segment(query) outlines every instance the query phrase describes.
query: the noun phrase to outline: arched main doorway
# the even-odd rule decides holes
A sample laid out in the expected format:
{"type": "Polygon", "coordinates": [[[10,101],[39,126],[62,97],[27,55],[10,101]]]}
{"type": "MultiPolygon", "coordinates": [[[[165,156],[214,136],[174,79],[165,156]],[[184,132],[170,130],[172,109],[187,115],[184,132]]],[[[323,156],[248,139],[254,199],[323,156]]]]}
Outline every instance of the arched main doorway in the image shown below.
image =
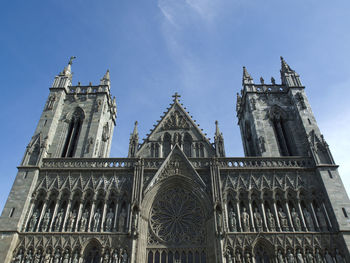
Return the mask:
{"type": "Polygon", "coordinates": [[[83,262],[86,263],[100,263],[101,259],[101,246],[96,240],[92,240],[86,247],[84,250],[83,257],[83,262]]]}

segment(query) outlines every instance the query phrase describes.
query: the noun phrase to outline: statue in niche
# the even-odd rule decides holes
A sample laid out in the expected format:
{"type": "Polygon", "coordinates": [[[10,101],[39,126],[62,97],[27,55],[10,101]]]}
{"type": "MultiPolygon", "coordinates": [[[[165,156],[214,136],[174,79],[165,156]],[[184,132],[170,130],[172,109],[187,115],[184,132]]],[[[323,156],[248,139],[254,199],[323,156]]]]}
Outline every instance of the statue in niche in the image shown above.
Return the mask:
{"type": "Polygon", "coordinates": [[[64,209],[61,209],[57,215],[56,218],[55,224],[54,231],[60,231],[61,226],[63,221],[64,209]]]}
{"type": "Polygon", "coordinates": [[[341,254],[340,254],[338,249],[336,249],[336,259],[337,263],[345,263],[345,261],[341,254]]]}
{"type": "Polygon", "coordinates": [[[277,256],[278,262],[279,263],[285,263],[285,261],[281,250],[278,250],[277,256]]]}
{"type": "Polygon", "coordinates": [[[288,249],[287,256],[287,262],[290,263],[295,263],[295,259],[293,254],[291,250],[292,249],[288,249]]]}
{"type": "Polygon", "coordinates": [[[118,263],[119,261],[119,255],[117,249],[115,249],[112,256],[112,263],[118,263]]]}
{"type": "Polygon", "coordinates": [[[57,249],[54,255],[53,263],[60,263],[61,255],[61,253],[59,249],[57,249]]]}
{"type": "Polygon", "coordinates": [[[237,222],[236,215],[232,208],[231,207],[229,214],[229,227],[231,232],[236,232],[237,230],[237,222]]]}
{"type": "Polygon", "coordinates": [[[311,215],[307,209],[305,207],[304,212],[304,217],[306,222],[307,228],[308,226],[309,231],[315,231],[314,225],[311,215]]]}
{"type": "Polygon", "coordinates": [[[44,259],[44,263],[49,263],[51,260],[51,255],[52,257],[51,253],[52,255],[52,251],[50,248],[46,251],[44,259]]]}
{"type": "Polygon", "coordinates": [[[250,253],[248,252],[246,252],[245,255],[245,263],[252,263],[252,258],[250,253]]]}
{"type": "Polygon", "coordinates": [[[325,261],[327,263],[334,263],[334,262],[331,255],[329,253],[327,249],[325,252],[325,257],[324,255],[325,261]]]}
{"type": "Polygon", "coordinates": [[[233,263],[231,252],[229,249],[227,249],[225,254],[226,258],[226,263],[233,263]]]}
{"type": "Polygon", "coordinates": [[[275,220],[274,216],[271,212],[269,208],[267,210],[267,220],[268,226],[270,231],[275,231],[275,220]]]}
{"type": "Polygon", "coordinates": [[[304,259],[302,254],[300,250],[301,249],[297,249],[296,260],[297,258],[297,263],[304,263],[304,259]]]}
{"type": "Polygon", "coordinates": [[[307,263],[314,263],[314,258],[312,254],[309,249],[307,249],[305,254],[306,260],[307,263]]]}
{"type": "Polygon", "coordinates": [[[260,136],[258,140],[259,142],[260,151],[261,153],[266,152],[265,141],[265,140],[263,136],[260,136]]]}
{"type": "Polygon", "coordinates": [[[69,263],[70,259],[70,256],[69,251],[70,250],[66,249],[63,256],[63,260],[62,263],[69,263]]]}
{"type": "Polygon", "coordinates": [[[29,223],[29,230],[30,232],[34,232],[35,230],[36,225],[38,220],[38,211],[36,210],[34,211],[29,223]]]}
{"type": "Polygon", "coordinates": [[[23,259],[24,253],[22,247],[18,252],[15,258],[14,262],[17,263],[21,263],[23,259]]]}
{"type": "Polygon", "coordinates": [[[24,263],[32,263],[33,259],[33,251],[30,249],[25,258],[25,259],[24,263]]]}
{"type": "Polygon", "coordinates": [[[121,248],[122,251],[121,256],[121,263],[127,263],[128,261],[128,255],[126,249],[122,250],[121,248]]]}
{"type": "Polygon", "coordinates": [[[271,81],[272,85],[273,85],[277,84],[275,82],[275,78],[273,77],[271,77],[271,81]]]}
{"type": "Polygon", "coordinates": [[[263,221],[262,217],[257,208],[255,208],[254,215],[254,219],[256,226],[257,231],[260,232],[263,230],[263,221]]]}
{"type": "Polygon", "coordinates": [[[91,150],[93,143],[93,138],[91,137],[87,140],[85,153],[89,153],[91,150]]]}
{"type": "Polygon", "coordinates": [[[278,215],[279,215],[281,227],[283,231],[287,231],[288,229],[288,222],[286,214],[283,212],[282,208],[279,208],[278,215]]]}
{"type": "Polygon", "coordinates": [[[103,263],[109,263],[110,258],[109,251],[108,251],[106,252],[105,252],[103,260],[103,263]]]}
{"type": "Polygon", "coordinates": [[[112,231],[113,224],[114,214],[112,209],[110,207],[109,211],[106,216],[106,231],[110,231],[108,232],[112,231]]]}
{"type": "Polygon", "coordinates": [[[315,262],[318,263],[323,263],[323,261],[322,257],[318,248],[316,248],[315,255],[315,262]]]}
{"type": "Polygon", "coordinates": [[[246,208],[244,206],[243,210],[242,215],[241,214],[243,228],[244,232],[249,232],[250,230],[249,218],[249,214],[246,212],[246,208]]]}
{"type": "Polygon", "coordinates": [[[236,255],[236,262],[238,263],[242,263],[243,262],[242,257],[242,255],[239,250],[238,252],[237,250],[236,255]]]}
{"type": "Polygon", "coordinates": [[[263,86],[264,85],[264,81],[263,77],[260,77],[260,82],[263,86]]]}
{"type": "Polygon", "coordinates": [[[34,257],[34,263],[40,263],[41,261],[42,255],[42,251],[39,249],[36,253],[34,257]]]}
{"type": "Polygon", "coordinates": [[[86,228],[88,221],[89,214],[87,210],[84,210],[84,211],[81,218],[80,223],[80,231],[85,232],[86,230],[86,228]]]}
{"type": "Polygon", "coordinates": [[[221,211],[217,210],[216,212],[217,228],[218,234],[221,234],[222,232],[222,218],[221,211]]]}
{"type": "Polygon", "coordinates": [[[119,221],[118,230],[119,232],[123,232],[125,231],[127,216],[125,207],[123,207],[120,214],[119,221]]]}
{"type": "Polygon", "coordinates": [[[54,105],[55,99],[56,101],[56,97],[55,95],[51,95],[49,98],[47,105],[46,110],[52,110],[54,105]]]}
{"type": "Polygon", "coordinates": [[[322,231],[326,231],[328,230],[326,221],[323,213],[320,208],[317,208],[317,210],[316,214],[318,219],[319,225],[322,231]]]}
{"type": "Polygon", "coordinates": [[[301,231],[301,224],[299,216],[295,209],[296,208],[292,208],[292,210],[291,214],[294,225],[295,230],[297,231],[301,231]]]}
{"type": "Polygon", "coordinates": [[[42,228],[41,228],[43,232],[47,232],[49,227],[50,217],[51,219],[51,213],[50,209],[48,209],[45,214],[43,218],[42,224],[42,228]]]}
{"type": "Polygon", "coordinates": [[[79,258],[78,251],[75,251],[73,255],[72,262],[73,263],[78,263],[79,262],[79,258]]]}
{"type": "Polygon", "coordinates": [[[97,232],[100,224],[100,220],[101,216],[100,211],[97,209],[94,215],[94,219],[93,217],[94,221],[93,230],[95,232],[97,232]]]}
{"type": "Polygon", "coordinates": [[[70,214],[68,225],[68,231],[71,232],[74,230],[74,226],[76,221],[77,215],[76,210],[73,210],[70,214]]]}
{"type": "Polygon", "coordinates": [[[132,215],[132,230],[134,235],[138,234],[137,233],[138,216],[138,212],[136,211],[135,211],[134,212],[132,215]]]}

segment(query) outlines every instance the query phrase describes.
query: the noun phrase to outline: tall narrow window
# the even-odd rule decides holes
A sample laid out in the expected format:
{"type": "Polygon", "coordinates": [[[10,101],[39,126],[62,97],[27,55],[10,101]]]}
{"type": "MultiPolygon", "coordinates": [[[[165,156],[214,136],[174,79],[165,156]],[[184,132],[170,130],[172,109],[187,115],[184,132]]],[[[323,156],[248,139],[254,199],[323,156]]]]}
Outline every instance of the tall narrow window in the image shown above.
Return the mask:
{"type": "Polygon", "coordinates": [[[84,117],[84,114],[81,108],[77,108],[74,113],[70,122],[68,129],[66,140],[63,148],[62,157],[73,157],[75,153],[80,133],[84,117]]]}
{"type": "Polygon", "coordinates": [[[184,153],[185,153],[187,157],[192,157],[192,151],[191,147],[192,143],[192,138],[187,132],[184,137],[184,146],[183,144],[184,153]]]}
{"type": "Polygon", "coordinates": [[[171,150],[171,137],[169,133],[167,133],[164,135],[163,144],[163,157],[166,158],[170,152],[171,150]]]}

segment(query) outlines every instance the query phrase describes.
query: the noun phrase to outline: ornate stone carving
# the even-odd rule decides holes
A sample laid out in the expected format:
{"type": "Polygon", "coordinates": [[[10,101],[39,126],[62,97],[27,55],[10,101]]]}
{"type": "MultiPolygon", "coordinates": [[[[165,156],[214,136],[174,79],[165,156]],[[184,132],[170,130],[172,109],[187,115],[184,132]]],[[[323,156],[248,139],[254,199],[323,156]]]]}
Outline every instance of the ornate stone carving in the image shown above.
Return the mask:
{"type": "Polygon", "coordinates": [[[295,230],[297,231],[301,231],[302,230],[301,227],[301,222],[298,214],[295,209],[296,208],[292,208],[292,210],[291,214],[295,230]]]}
{"type": "Polygon", "coordinates": [[[110,231],[112,230],[114,215],[112,208],[111,210],[110,208],[108,214],[107,212],[106,221],[106,231],[110,231]]]}
{"type": "Polygon", "coordinates": [[[174,187],[158,196],[152,207],[150,217],[150,229],[161,242],[172,244],[202,244],[205,240],[204,217],[204,212],[196,197],[190,192],[182,188],[174,187]]]}
{"type": "Polygon", "coordinates": [[[184,129],[188,129],[190,128],[190,124],[187,122],[186,118],[182,115],[181,115],[179,111],[174,111],[164,122],[162,128],[163,130],[167,130],[184,129]]]}
{"type": "Polygon", "coordinates": [[[279,208],[278,214],[279,216],[281,227],[283,231],[288,231],[288,220],[286,215],[282,209],[283,208],[279,208]]]}
{"type": "Polygon", "coordinates": [[[96,210],[96,211],[93,218],[93,231],[96,232],[99,230],[101,215],[100,211],[98,210],[96,210]]]}
{"type": "Polygon", "coordinates": [[[243,211],[241,215],[241,218],[243,230],[245,232],[249,232],[250,230],[249,215],[246,211],[246,209],[244,206],[243,211]]]}
{"type": "Polygon", "coordinates": [[[263,230],[263,221],[262,217],[257,208],[255,208],[254,215],[254,219],[257,231],[260,232],[263,230]]]}
{"type": "Polygon", "coordinates": [[[231,232],[236,232],[237,230],[237,222],[236,215],[232,208],[231,208],[229,212],[229,228],[231,232]]]}
{"type": "Polygon", "coordinates": [[[270,231],[275,231],[276,229],[275,220],[274,216],[271,212],[269,208],[267,210],[266,216],[267,214],[267,221],[268,227],[270,231]]]}

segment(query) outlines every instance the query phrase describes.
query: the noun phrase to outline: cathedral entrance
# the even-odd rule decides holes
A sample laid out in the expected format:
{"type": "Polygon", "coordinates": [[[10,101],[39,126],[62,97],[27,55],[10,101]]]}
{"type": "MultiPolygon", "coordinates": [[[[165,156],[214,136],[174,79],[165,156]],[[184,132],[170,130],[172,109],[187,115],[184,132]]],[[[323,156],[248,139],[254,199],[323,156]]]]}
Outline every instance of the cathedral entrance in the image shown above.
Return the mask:
{"type": "Polygon", "coordinates": [[[207,242],[206,219],[206,213],[197,196],[191,191],[185,188],[178,186],[174,186],[157,195],[154,201],[150,212],[148,232],[147,257],[147,263],[203,263],[207,262],[207,242]]]}

